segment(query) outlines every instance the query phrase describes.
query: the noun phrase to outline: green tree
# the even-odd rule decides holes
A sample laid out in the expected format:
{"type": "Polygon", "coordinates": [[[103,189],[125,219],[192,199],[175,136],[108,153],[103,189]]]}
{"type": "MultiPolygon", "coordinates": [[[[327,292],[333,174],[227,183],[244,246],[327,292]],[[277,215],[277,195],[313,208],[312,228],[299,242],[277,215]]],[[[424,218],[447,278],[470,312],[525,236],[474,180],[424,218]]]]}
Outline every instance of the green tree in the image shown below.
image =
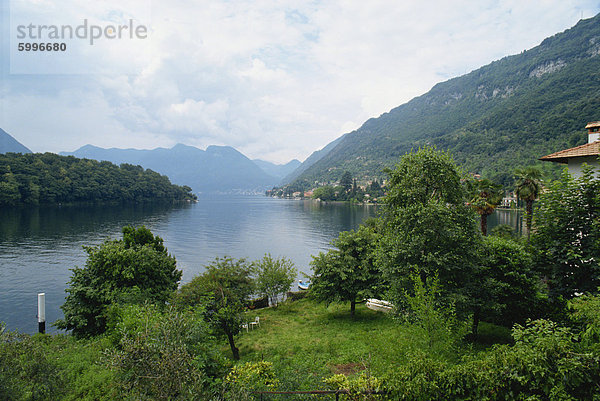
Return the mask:
{"type": "Polygon", "coordinates": [[[85,267],[72,269],[73,274],[66,290],[68,294],[62,307],[64,319],[57,321],[56,326],[62,329],[71,330],[75,336],[97,335],[105,331],[108,305],[117,302],[142,302],[146,301],[160,305],[165,303],[177,288],[182,272],[176,269],[176,259],[168,253],[161,238],[153,235],[146,227],[135,228],[128,226],[123,228],[123,240],[107,240],[99,246],[85,247],[88,257],[85,267]]]}
{"type": "Polygon", "coordinates": [[[541,170],[534,166],[529,166],[524,168],[520,168],[515,170],[516,185],[515,190],[518,197],[526,202],[526,224],[528,232],[528,240],[530,236],[533,213],[533,203],[538,197],[541,190],[541,170]]]}
{"type": "Polygon", "coordinates": [[[473,334],[476,335],[480,314],[486,321],[510,327],[517,323],[524,323],[526,319],[535,317],[542,298],[539,278],[533,270],[533,258],[524,244],[513,239],[494,236],[484,237],[481,259],[480,278],[474,303],[476,307],[472,330],[473,334]]]}
{"type": "Polygon", "coordinates": [[[480,225],[482,234],[485,236],[487,235],[487,217],[493,213],[495,209],[501,202],[503,197],[503,193],[501,185],[496,184],[487,179],[484,179],[476,181],[468,181],[467,187],[469,192],[470,198],[469,204],[481,217],[480,225]]]}
{"type": "Polygon", "coordinates": [[[19,191],[19,186],[17,181],[12,173],[9,164],[5,168],[5,173],[0,176],[0,205],[5,205],[12,206],[20,203],[21,195],[19,191]]]}
{"type": "Polygon", "coordinates": [[[552,182],[548,190],[540,196],[539,206],[535,214],[536,230],[532,238],[532,243],[538,251],[538,267],[542,273],[548,277],[551,294],[555,298],[572,299],[577,293],[597,292],[600,282],[600,179],[593,168],[589,167],[584,169],[583,174],[580,178],[573,178],[566,169],[559,180],[552,182]]]}
{"type": "Polygon", "coordinates": [[[289,291],[297,275],[297,271],[292,261],[284,257],[274,259],[270,254],[266,254],[263,258],[255,263],[257,270],[256,285],[256,289],[259,294],[263,296],[267,296],[270,300],[271,305],[277,305],[278,295],[289,291]]]}
{"type": "Polygon", "coordinates": [[[346,192],[350,191],[352,187],[353,183],[352,176],[350,172],[349,171],[345,171],[342,176],[340,180],[340,185],[343,189],[346,192]]]}
{"type": "Polygon", "coordinates": [[[357,231],[351,231],[341,232],[338,238],[332,241],[332,245],[336,248],[325,253],[321,252],[317,256],[313,256],[311,263],[314,272],[311,281],[310,293],[316,299],[328,303],[338,301],[349,301],[351,305],[351,314],[354,316],[356,301],[377,293],[380,285],[380,274],[374,262],[376,245],[379,237],[374,228],[362,224],[357,231]]]}
{"type": "Polygon", "coordinates": [[[477,228],[473,211],[465,204],[465,193],[461,184],[461,173],[449,154],[427,147],[403,156],[394,171],[388,171],[390,177],[383,215],[382,236],[378,250],[378,263],[391,288],[390,296],[395,302],[402,303],[405,291],[411,291],[414,287],[410,277],[416,273],[425,286],[429,277],[439,276],[440,296],[456,303],[457,310],[466,307],[470,289],[476,286],[476,273],[481,236],[477,228]]]}
{"type": "Polygon", "coordinates": [[[182,286],[176,296],[176,303],[182,306],[194,306],[201,305],[205,309],[204,318],[218,333],[225,336],[229,343],[234,359],[239,360],[239,350],[235,345],[234,336],[239,333],[243,318],[243,311],[254,291],[254,283],[252,279],[253,267],[243,259],[236,260],[228,257],[223,258],[217,258],[211,264],[206,266],[206,271],[202,274],[193,278],[190,282],[182,286]]]}
{"type": "Polygon", "coordinates": [[[335,194],[335,188],[331,186],[325,186],[317,188],[313,191],[312,199],[319,199],[323,201],[331,201],[336,199],[335,194]]]}

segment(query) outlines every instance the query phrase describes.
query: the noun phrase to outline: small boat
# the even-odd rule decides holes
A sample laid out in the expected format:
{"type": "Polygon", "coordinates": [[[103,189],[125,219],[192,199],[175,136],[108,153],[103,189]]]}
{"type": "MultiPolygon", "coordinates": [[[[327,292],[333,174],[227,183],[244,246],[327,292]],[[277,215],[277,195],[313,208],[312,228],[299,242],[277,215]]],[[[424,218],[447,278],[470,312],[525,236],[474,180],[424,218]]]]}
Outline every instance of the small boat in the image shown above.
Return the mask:
{"type": "Polygon", "coordinates": [[[366,305],[367,307],[368,308],[372,310],[385,312],[389,312],[394,308],[393,304],[387,301],[376,299],[367,299],[366,305]]]}
{"type": "Polygon", "coordinates": [[[310,286],[310,280],[305,281],[301,280],[300,280],[298,284],[298,288],[301,290],[308,290],[310,286]]]}

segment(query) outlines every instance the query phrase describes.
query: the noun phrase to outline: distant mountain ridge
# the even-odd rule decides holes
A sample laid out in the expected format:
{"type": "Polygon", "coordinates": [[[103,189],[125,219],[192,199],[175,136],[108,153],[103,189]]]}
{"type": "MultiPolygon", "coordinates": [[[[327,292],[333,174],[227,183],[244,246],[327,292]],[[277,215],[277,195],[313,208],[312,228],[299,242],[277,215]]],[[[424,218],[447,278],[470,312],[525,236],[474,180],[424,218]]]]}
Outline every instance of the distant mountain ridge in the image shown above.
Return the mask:
{"type": "Polygon", "coordinates": [[[251,160],[264,171],[268,174],[279,179],[283,178],[298,168],[302,164],[298,159],[294,159],[289,162],[285,164],[274,164],[274,163],[258,159],[251,160]]]}
{"type": "MultiPolygon", "coordinates": [[[[335,145],[327,154],[308,166],[304,164],[297,170],[303,173],[291,179],[297,182],[336,181],[347,170],[360,180],[386,176],[381,171],[386,167],[392,167],[404,153],[425,145],[435,145],[452,153],[456,161],[468,171],[480,173],[506,185],[511,184],[514,167],[535,163],[538,158],[546,154],[585,143],[586,139],[584,127],[587,122],[600,120],[600,14],[592,18],[579,21],[574,27],[544,40],[540,45],[517,55],[509,56],[464,75],[435,85],[429,92],[364,123],[361,127],[328,145],[335,145]]],[[[542,167],[554,171],[555,167],[547,163],[542,167]]]]}
{"type": "Polygon", "coordinates": [[[31,150],[26,147],[5,131],[0,128],[0,154],[11,153],[11,152],[16,153],[32,153],[31,150]]]}
{"type": "Polygon", "coordinates": [[[60,155],[72,155],[76,157],[92,159],[101,161],[106,160],[117,164],[126,163],[142,166],[168,176],[173,183],[180,185],[189,185],[196,193],[207,192],[261,192],[275,185],[279,179],[268,174],[240,152],[229,146],[210,146],[205,150],[177,143],[173,148],[158,148],[150,150],[124,149],[113,148],[107,149],[101,148],[91,145],[86,145],[73,152],[61,152],[60,155]]]}
{"type": "Polygon", "coordinates": [[[284,185],[289,183],[295,180],[303,174],[307,170],[312,166],[331,152],[342,140],[346,134],[331,142],[327,145],[321,149],[314,152],[299,166],[294,170],[282,179],[281,184],[284,185]]]}

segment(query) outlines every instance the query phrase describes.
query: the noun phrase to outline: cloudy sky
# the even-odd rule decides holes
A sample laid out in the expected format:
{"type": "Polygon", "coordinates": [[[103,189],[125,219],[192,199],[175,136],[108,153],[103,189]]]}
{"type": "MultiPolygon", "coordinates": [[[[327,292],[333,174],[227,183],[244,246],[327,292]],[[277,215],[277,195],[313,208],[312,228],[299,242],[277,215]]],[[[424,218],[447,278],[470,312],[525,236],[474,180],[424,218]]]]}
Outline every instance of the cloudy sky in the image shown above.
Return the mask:
{"type": "Polygon", "coordinates": [[[183,143],[203,148],[211,144],[232,146],[250,157],[281,163],[296,157],[301,160],[344,133],[357,129],[363,122],[428,91],[436,83],[466,73],[499,58],[531,48],[546,38],[600,12],[600,1],[540,0],[417,1],[363,0],[330,1],[286,0],[169,1],[147,0],[0,0],[2,29],[0,77],[0,127],[34,151],[71,151],[89,143],[103,147],[157,148],[183,143]],[[64,52],[18,52],[18,43],[41,41],[32,37],[18,38],[18,25],[79,26],[86,22],[108,30],[130,22],[149,31],[145,38],[126,36],[112,40],[102,37],[90,46],[89,37],[63,40],[69,48],[64,52]]]}

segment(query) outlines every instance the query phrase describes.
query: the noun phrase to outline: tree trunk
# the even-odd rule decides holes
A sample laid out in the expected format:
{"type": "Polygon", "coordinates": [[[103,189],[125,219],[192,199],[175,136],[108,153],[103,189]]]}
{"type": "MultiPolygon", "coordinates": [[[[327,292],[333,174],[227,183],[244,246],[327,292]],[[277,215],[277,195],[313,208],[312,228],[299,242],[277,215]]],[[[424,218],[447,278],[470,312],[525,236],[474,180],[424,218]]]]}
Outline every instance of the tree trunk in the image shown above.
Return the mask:
{"type": "Polygon", "coordinates": [[[233,335],[230,331],[226,331],[226,336],[227,334],[228,339],[233,355],[234,360],[239,360],[240,358],[239,354],[239,350],[235,345],[233,335]]]}
{"type": "Polygon", "coordinates": [[[482,235],[485,236],[487,235],[487,214],[481,214],[481,223],[480,221],[482,235]]]}
{"type": "Polygon", "coordinates": [[[478,325],[480,321],[480,307],[477,307],[474,312],[473,316],[472,327],[472,331],[473,339],[477,338],[478,329],[478,325]]]}
{"type": "Polygon", "coordinates": [[[533,200],[527,200],[526,203],[526,217],[527,237],[528,242],[530,238],[531,227],[532,223],[533,201],[533,200]]]}
{"type": "Polygon", "coordinates": [[[351,302],[351,316],[354,316],[355,314],[355,308],[356,302],[357,301],[353,300],[351,302]]]}

